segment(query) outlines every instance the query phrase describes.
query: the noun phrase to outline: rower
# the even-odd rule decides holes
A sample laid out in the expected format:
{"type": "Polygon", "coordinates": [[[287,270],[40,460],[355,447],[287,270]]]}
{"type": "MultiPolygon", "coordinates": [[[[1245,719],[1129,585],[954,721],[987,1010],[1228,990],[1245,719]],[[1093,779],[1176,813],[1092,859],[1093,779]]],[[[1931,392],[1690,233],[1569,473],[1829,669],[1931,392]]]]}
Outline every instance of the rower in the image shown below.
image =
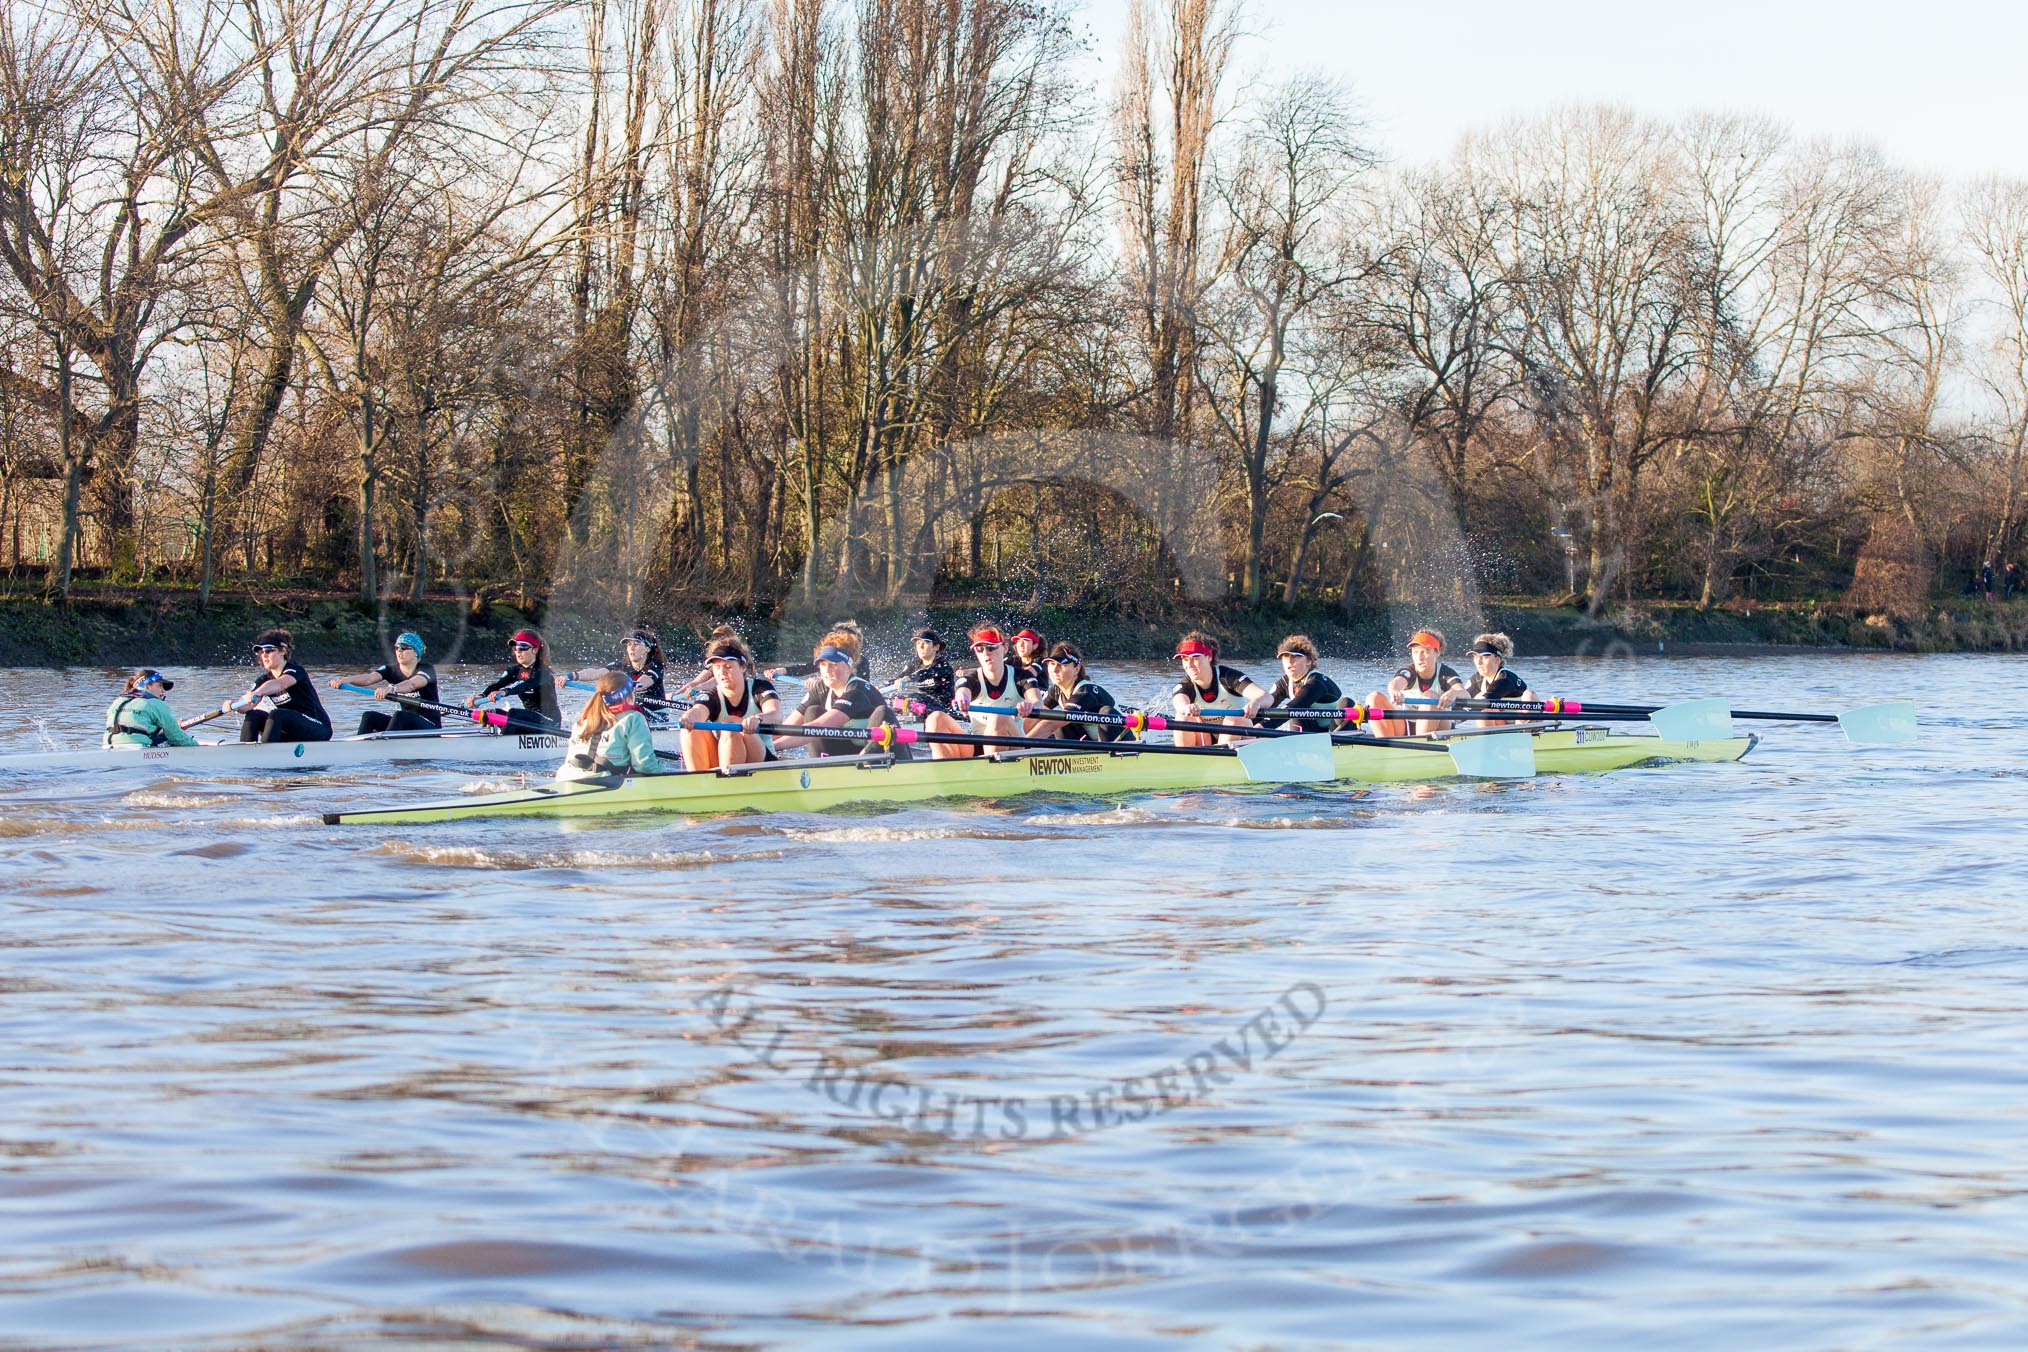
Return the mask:
{"type": "MultiPolygon", "coordinates": [[[[1117,714],[1121,712],[1110,692],[1088,678],[1081,650],[1072,643],[1060,641],[1051,648],[1045,662],[1049,677],[1049,687],[1044,693],[1040,706],[1047,709],[1070,710],[1101,714],[1117,714]]],[[[1068,741],[1093,740],[1107,742],[1132,738],[1123,727],[1052,721],[1042,734],[1068,741]]]]}
{"type": "MultiPolygon", "coordinates": [[[[836,622],[819,640],[817,647],[833,647],[847,653],[853,661],[854,674],[860,679],[871,682],[870,663],[865,654],[863,635],[857,623],[848,619],[836,622]]],[[[791,664],[768,669],[764,674],[770,678],[785,677],[805,679],[808,692],[814,692],[819,685],[817,664],[813,662],[791,664]]]]}
{"type": "MultiPolygon", "coordinates": [[[[1285,637],[1277,647],[1277,656],[1283,670],[1270,692],[1270,707],[1300,709],[1342,707],[1347,700],[1334,681],[1317,669],[1319,654],[1314,642],[1306,636],[1297,634],[1285,637]]],[[[1331,720],[1283,719],[1268,717],[1261,722],[1268,727],[1297,727],[1309,731],[1330,731],[1335,725],[1331,720]]]]}
{"type": "MultiPolygon", "coordinates": [[[[1218,664],[1220,648],[1217,640],[1204,632],[1192,630],[1179,643],[1172,659],[1182,663],[1183,679],[1173,693],[1172,706],[1178,719],[1189,721],[1215,721],[1235,727],[1250,727],[1253,716],[1268,705],[1270,694],[1239,669],[1218,664]],[[1203,719],[1203,707],[1221,707],[1221,694],[1245,700],[1243,714],[1210,720],[1203,719]]],[[[1178,746],[1203,746],[1236,739],[1207,733],[1178,732],[1173,735],[1178,746]]]]}
{"type": "MultiPolygon", "coordinates": [[[[885,700],[870,682],[856,674],[856,656],[835,644],[823,643],[814,650],[813,661],[819,679],[803,703],[788,719],[789,724],[815,728],[876,727],[895,721],[885,700]]],[[[818,756],[858,754],[862,745],[853,740],[795,735],[776,737],[777,751],[810,745],[818,756]]]]}
{"type": "Polygon", "coordinates": [[[1046,664],[1049,644],[1034,628],[1024,628],[1013,636],[1010,664],[1027,674],[1028,680],[1038,690],[1046,688],[1049,682],[1046,664]]]}
{"type": "MultiPolygon", "coordinates": [[[[405,693],[434,704],[441,700],[434,665],[423,661],[426,645],[415,632],[404,632],[396,637],[392,661],[362,675],[330,679],[328,686],[336,690],[347,684],[371,688],[378,700],[405,693]]],[[[355,735],[362,736],[390,732],[441,730],[441,715],[418,708],[400,708],[393,711],[369,710],[361,714],[355,735]]]]}
{"type": "Polygon", "coordinates": [[[221,704],[221,712],[243,712],[240,742],[322,742],[332,739],[331,721],[305,668],[293,657],[293,639],[288,630],[276,628],[262,632],[256,638],[252,649],[260,670],[246,695],[237,700],[228,699],[221,704]],[[265,710],[254,707],[261,698],[269,699],[271,707],[265,710]]]}
{"type": "MultiPolygon", "coordinates": [[[[1505,667],[1515,651],[1513,641],[1506,633],[1482,633],[1475,638],[1469,652],[1476,672],[1465,684],[1460,697],[1473,700],[1515,700],[1538,701],[1542,698],[1528,686],[1526,679],[1505,667]]],[[[1478,726],[1502,725],[1516,720],[1488,719],[1478,721],[1478,726]]]]}
{"type": "Polygon", "coordinates": [[[938,631],[931,626],[917,629],[912,636],[915,663],[889,683],[900,695],[924,701],[934,711],[949,711],[955,697],[956,672],[945,654],[945,642],[938,631]]]}
{"type": "MultiPolygon", "coordinates": [[[[711,672],[708,666],[702,664],[693,676],[676,687],[678,701],[687,701],[708,687],[712,682],[711,672]]],[[[714,626],[704,639],[704,646],[707,651],[722,640],[732,640],[740,643],[744,648],[744,642],[736,628],[729,624],[721,623],[714,626]]]]}
{"type": "Polygon", "coordinates": [[[166,701],[166,693],[173,689],[174,682],[152,668],[141,668],[132,673],[122,693],[107,709],[103,745],[108,748],[130,747],[197,746],[197,741],[177,722],[166,701]]]}
{"type": "Polygon", "coordinates": [[[669,772],[657,756],[650,731],[640,708],[632,702],[632,679],[615,669],[601,673],[572,731],[565,757],[555,776],[562,781],[633,775],[661,775],[669,772]]]}
{"type": "Polygon", "coordinates": [[[539,634],[525,628],[512,636],[510,665],[478,695],[468,698],[465,706],[472,709],[489,697],[520,698],[521,708],[508,710],[507,733],[554,733],[561,727],[561,714],[555,678],[546,661],[546,648],[539,634]]]}
{"type": "MultiPolygon", "coordinates": [[[[568,679],[591,684],[607,671],[617,671],[631,682],[630,696],[636,701],[651,700],[658,706],[667,702],[664,682],[666,662],[655,633],[645,626],[638,626],[622,639],[620,658],[614,662],[569,673],[568,679]]],[[[660,715],[650,710],[647,715],[652,723],[660,715]]]]}
{"type": "Polygon", "coordinates": [[[705,661],[712,682],[697,703],[683,713],[681,737],[685,767],[692,771],[715,769],[776,759],[770,738],[756,731],[760,723],[776,721],[779,711],[778,693],[772,681],[755,675],[752,654],[737,637],[716,639],[706,650],[705,661]],[[741,723],[742,731],[714,733],[691,726],[701,721],[741,723]]]}
{"type": "MultiPolygon", "coordinates": [[[[978,665],[959,674],[954,690],[951,712],[934,711],[925,718],[926,730],[941,733],[969,733],[980,736],[1026,736],[1023,719],[1043,694],[1031,676],[1007,660],[1008,644],[1000,629],[990,624],[977,624],[968,632],[968,642],[978,665]],[[982,714],[968,715],[973,703],[1016,708],[1020,715],[982,714]],[[969,726],[959,720],[969,715],[969,726]]],[[[933,759],[973,758],[990,748],[939,743],[931,747],[933,759]]]]}
{"type": "Polygon", "coordinates": [[[871,681],[870,660],[866,652],[866,643],[862,628],[856,620],[848,618],[836,622],[832,628],[850,636],[851,641],[845,649],[853,654],[855,661],[854,667],[855,675],[862,680],[871,681]]]}
{"type": "MultiPolygon", "coordinates": [[[[1425,700],[1447,707],[1463,687],[1463,680],[1454,669],[1440,662],[1445,639],[1440,632],[1430,628],[1416,630],[1409,640],[1409,664],[1395,672],[1385,690],[1370,693],[1366,702],[1373,709],[1402,708],[1406,700],[1425,700]]],[[[1376,736],[1405,736],[1411,733],[1411,722],[1406,719],[1381,719],[1370,725],[1376,736]]],[[[1444,726],[1441,720],[1425,720],[1413,724],[1412,730],[1418,734],[1440,730],[1444,726]]]]}

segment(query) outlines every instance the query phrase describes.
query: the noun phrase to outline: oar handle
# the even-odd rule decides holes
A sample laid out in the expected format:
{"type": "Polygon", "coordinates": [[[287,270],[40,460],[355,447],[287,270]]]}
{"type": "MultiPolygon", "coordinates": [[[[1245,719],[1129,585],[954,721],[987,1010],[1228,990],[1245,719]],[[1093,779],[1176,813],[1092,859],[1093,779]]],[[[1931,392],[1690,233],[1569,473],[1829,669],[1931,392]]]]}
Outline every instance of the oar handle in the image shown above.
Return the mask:
{"type": "Polygon", "coordinates": [[[190,729],[207,723],[223,716],[226,711],[220,708],[186,720],[179,720],[179,726],[186,731],[190,729]]]}

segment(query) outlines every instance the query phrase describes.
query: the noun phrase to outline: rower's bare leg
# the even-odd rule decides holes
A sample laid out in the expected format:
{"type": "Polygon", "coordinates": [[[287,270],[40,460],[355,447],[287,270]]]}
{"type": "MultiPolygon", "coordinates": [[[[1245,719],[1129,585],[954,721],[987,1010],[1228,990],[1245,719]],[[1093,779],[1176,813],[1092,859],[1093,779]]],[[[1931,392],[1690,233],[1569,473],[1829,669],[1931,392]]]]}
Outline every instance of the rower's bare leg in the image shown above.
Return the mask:
{"type": "MultiPolygon", "coordinates": [[[[1002,715],[974,715],[971,730],[974,735],[990,737],[1022,737],[1027,735],[1021,720],[1002,715]]],[[[980,755],[1000,755],[1015,749],[1008,747],[983,747],[974,749],[966,748],[980,755]]]]}
{"type": "MultiPolygon", "coordinates": [[[[1251,721],[1243,717],[1229,717],[1218,720],[1222,724],[1229,726],[1243,728],[1255,726],[1251,721]]],[[[1216,739],[1219,744],[1226,745],[1234,745],[1241,744],[1252,739],[1234,735],[1224,735],[1216,739]]]]}
{"type": "MultiPolygon", "coordinates": [[[[1370,722],[1374,735],[1384,737],[1400,737],[1409,735],[1409,724],[1406,720],[1394,719],[1384,719],[1370,722]]],[[[1375,691],[1368,695],[1365,702],[1368,708],[1372,710],[1395,708],[1390,696],[1385,691],[1375,691]]]]}
{"type": "Polygon", "coordinates": [[[758,736],[741,732],[723,732],[718,735],[717,750],[719,766],[728,767],[759,763],[765,759],[765,752],[758,736]]]}
{"type": "Polygon", "coordinates": [[[709,731],[686,727],[681,731],[679,740],[685,768],[692,771],[711,770],[720,767],[718,734],[709,731]]]}
{"type": "MultiPolygon", "coordinates": [[[[969,730],[950,714],[940,710],[929,712],[924,721],[925,731],[943,734],[964,734],[969,730]]],[[[932,759],[968,758],[978,754],[979,749],[971,746],[937,743],[929,745],[932,759]]]]}

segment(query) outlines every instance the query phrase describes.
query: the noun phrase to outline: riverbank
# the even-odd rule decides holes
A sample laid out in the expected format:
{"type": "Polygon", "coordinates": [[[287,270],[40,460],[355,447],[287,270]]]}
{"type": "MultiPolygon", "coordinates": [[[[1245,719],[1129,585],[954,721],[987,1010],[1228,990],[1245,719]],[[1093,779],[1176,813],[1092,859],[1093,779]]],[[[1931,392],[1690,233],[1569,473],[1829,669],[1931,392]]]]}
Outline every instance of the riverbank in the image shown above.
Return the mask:
{"type": "MultiPolygon", "coordinates": [[[[934,606],[927,610],[854,612],[879,650],[899,661],[908,631],[926,620],[953,638],[978,617],[1030,624],[1051,637],[1072,637],[1096,659],[1166,658],[1179,631],[1196,626],[1217,633],[1235,655],[1266,654],[1285,633],[1306,632],[1332,655],[1359,660],[1392,654],[1410,629],[1435,623],[1460,645],[1482,626],[1510,633],[1521,656],[1717,655],[1814,648],[1920,652],[2017,652],[2028,650],[2028,597],[2010,603],[1957,600],[1915,619],[1864,614],[1825,605],[1784,605],[1699,612],[1685,603],[1646,603],[1597,617],[1543,600],[1501,597],[1471,616],[1404,604],[1349,613],[1332,605],[1253,611],[1230,604],[1181,605],[1161,619],[1049,607],[934,606]]],[[[306,658],[320,665],[379,661],[397,633],[410,628],[424,635],[439,660],[489,661],[504,655],[505,637],[521,626],[538,623],[565,660],[590,659],[612,646],[611,626],[537,608],[533,614],[502,604],[476,609],[459,599],[373,604],[310,592],[219,598],[201,609],[187,592],[81,598],[65,608],[23,598],[0,599],[0,666],[206,664],[237,660],[254,632],[276,624],[292,629],[306,658]]],[[[644,618],[659,628],[673,656],[689,654],[712,625],[729,618],[766,657],[802,651],[834,617],[829,610],[744,613],[690,604],[655,608],[644,618]]]]}

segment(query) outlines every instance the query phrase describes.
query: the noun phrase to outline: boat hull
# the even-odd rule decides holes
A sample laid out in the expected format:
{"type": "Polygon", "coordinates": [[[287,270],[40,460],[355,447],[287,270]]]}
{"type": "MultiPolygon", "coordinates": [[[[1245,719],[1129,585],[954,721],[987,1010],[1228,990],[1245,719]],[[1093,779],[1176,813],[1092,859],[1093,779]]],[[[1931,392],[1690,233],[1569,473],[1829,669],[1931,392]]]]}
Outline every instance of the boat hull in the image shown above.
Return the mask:
{"type": "MultiPolygon", "coordinates": [[[[1246,785],[1248,776],[1236,758],[1135,753],[1088,744],[1059,753],[1050,751],[998,760],[896,761],[881,756],[784,762],[729,773],[710,771],[587,783],[552,782],[513,792],[325,815],[326,824],[413,824],[497,817],[584,817],[647,811],[704,815],[759,810],[816,811],[856,804],[916,802],[947,798],[1004,798],[1039,792],[1098,795],[1199,790],[1246,785]]],[[[1693,742],[1669,742],[1652,737],[1618,735],[1597,728],[1568,728],[1535,733],[1538,773],[1602,771],[1655,761],[1736,761],[1757,743],[1752,736],[1693,742]]],[[[1455,778],[1450,756],[1438,750],[1341,744],[1332,749],[1337,780],[1359,784],[1455,778]]]]}
{"type": "Polygon", "coordinates": [[[222,742],[189,747],[139,747],[99,748],[0,756],[0,772],[54,769],[115,770],[144,767],[178,773],[228,772],[254,770],[321,770],[373,764],[428,762],[503,764],[559,763],[565,754],[566,740],[562,735],[508,735],[474,729],[469,731],[390,733],[303,743],[256,743],[222,742]]]}

